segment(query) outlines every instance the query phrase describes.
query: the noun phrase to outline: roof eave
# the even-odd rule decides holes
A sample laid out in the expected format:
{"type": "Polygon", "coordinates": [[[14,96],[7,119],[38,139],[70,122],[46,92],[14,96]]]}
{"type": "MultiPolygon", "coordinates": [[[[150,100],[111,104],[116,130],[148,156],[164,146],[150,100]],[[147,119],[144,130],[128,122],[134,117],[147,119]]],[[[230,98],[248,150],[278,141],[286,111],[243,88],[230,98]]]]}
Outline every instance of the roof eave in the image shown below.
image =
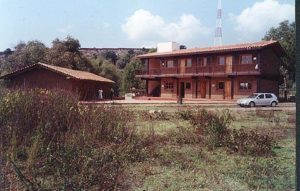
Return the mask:
{"type": "Polygon", "coordinates": [[[0,79],[8,79],[21,73],[25,72],[34,68],[38,66],[40,64],[35,64],[28,66],[16,71],[12,72],[9,73],[2,76],[0,76],[0,79]]]}
{"type": "Polygon", "coordinates": [[[192,55],[209,54],[221,53],[234,52],[246,51],[253,50],[259,50],[263,48],[264,47],[252,47],[254,48],[244,49],[227,50],[219,50],[203,51],[184,53],[173,53],[167,54],[151,55],[141,55],[136,58],[143,59],[152,58],[169,57],[179,56],[192,55]]]}
{"type": "Polygon", "coordinates": [[[7,74],[2,76],[0,76],[0,79],[2,79],[6,80],[32,69],[37,68],[39,67],[53,72],[61,75],[66,77],[66,78],[78,80],[87,80],[101,82],[112,83],[116,83],[113,81],[107,81],[110,79],[104,80],[100,80],[84,79],[76,77],[54,69],[50,67],[45,66],[46,64],[39,62],[39,63],[28,66],[21,69],[7,74]]]}

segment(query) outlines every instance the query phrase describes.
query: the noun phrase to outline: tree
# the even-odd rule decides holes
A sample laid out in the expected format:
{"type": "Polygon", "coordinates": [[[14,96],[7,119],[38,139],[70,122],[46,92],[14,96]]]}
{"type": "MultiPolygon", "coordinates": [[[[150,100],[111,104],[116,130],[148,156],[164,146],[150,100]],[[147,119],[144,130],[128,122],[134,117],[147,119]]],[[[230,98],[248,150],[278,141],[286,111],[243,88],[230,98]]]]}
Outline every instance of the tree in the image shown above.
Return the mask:
{"type": "Polygon", "coordinates": [[[107,50],[109,51],[105,51],[100,55],[103,57],[108,60],[110,60],[115,66],[117,59],[118,61],[118,57],[114,51],[113,51],[107,50]]]}
{"type": "Polygon", "coordinates": [[[116,83],[114,84],[113,85],[114,93],[117,97],[118,96],[120,91],[121,75],[120,71],[118,71],[115,65],[109,62],[104,62],[101,67],[101,70],[100,75],[112,80],[116,83]]]}
{"type": "Polygon", "coordinates": [[[46,56],[47,63],[58,66],[65,67],[73,69],[78,69],[93,72],[93,68],[89,60],[84,57],[79,50],[81,46],[80,45],[79,40],[73,38],[69,36],[66,39],[62,40],[56,39],[52,42],[52,46],[49,50],[46,56]]]}
{"type": "MultiPolygon", "coordinates": [[[[282,60],[283,61],[283,65],[281,67],[281,76],[289,81],[294,82],[295,80],[295,64],[296,60],[295,56],[296,42],[295,37],[296,39],[296,33],[295,22],[289,23],[290,22],[288,20],[281,22],[277,28],[272,27],[267,33],[264,37],[263,40],[271,40],[271,39],[279,41],[282,46],[285,50],[287,54],[287,57],[282,60]]],[[[289,86],[293,85],[292,84],[291,82],[289,86]]]]}
{"type": "Polygon", "coordinates": [[[45,60],[45,56],[47,52],[48,48],[41,42],[36,40],[34,41],[30,41],[26,44],[27,43],[21,42],[15,46],[15,51],[9,56],[8,57],[7,64],[9,65],[8,68],[10,70],[16,70],[25,67],[29,65],[35,64],[39,62],[44,62],[45,60]]]}
{"type": "Polygon", "coordinates": [[[3,52],[5,57],[7,57],[13,53],[13,51],[9,48],[5,49],[3,52]]]}
{"type": "Polygon", "coordinates": [[[117,60],[116,65],[119,69],[124,69],[125,67],[130,61],[132,57],[133,56],[129,53],[123,53],[119,55],[119,59],[117,60]]]}
{"type": "Polygon", "coordinates": [[[143,65],[140,61],[136,60],[132,60],[129,64],[128,63],[124,69],[123,80],[122,87],[124,92],[128,92],[131,88],[135,88],[138,89],[143,88],[143,84],[141,80],[136,78],[136,71],[139,70],[143,69],[144,66],[143,65]]]}
{"type": "Polygon", "coordinates": [[[113,87],[115,95],[119,95],[120,90],[120,86],[122,77],[122,73],[117,68],[111,61],[110,59],[106,59],[101,56],[99,56],[99,57],[91,59],[91,63],[94,69],[95,73],[109,79],[113,80],[116,83],[112,85],[114,86],[113,87]]]}

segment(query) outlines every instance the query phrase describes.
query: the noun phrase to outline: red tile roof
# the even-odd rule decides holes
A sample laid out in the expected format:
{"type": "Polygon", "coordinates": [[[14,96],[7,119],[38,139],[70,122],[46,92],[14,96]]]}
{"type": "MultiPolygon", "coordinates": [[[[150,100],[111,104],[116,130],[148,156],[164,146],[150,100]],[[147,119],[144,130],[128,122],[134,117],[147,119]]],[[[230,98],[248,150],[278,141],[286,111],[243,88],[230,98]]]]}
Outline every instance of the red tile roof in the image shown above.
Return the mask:
{"type": "Polygon", "coordinates": [[[285,52],[281,46],[278,41],[274,41],[273,40],[269,41],[263,41],[251,43],[247,43],[231,45],[219,46],[211,47],[199,48],[185,49],[167,52],[158,52],[145,54],[137,56],[139,58],[147,58],[158,57],[179,56],[184,55],[199,54],[212,53],[233,52],[237,51],[254,50],[261,49],[267,47],[274,47],[279,55],[285,55],[285,52]]]}
{"type": "Polygon", "coordinates": [[[74,78],[80,80],[88,80],[102,82],[115,83],[115,82],[111,80],[95,74],[89,72],[77,70],[70,69],[62,67],[55,66],[42,63],[39,62],[38,64],[31,65],[23,68],[21,69],[8,74],[0,77],[0,78],[4,79],[9,78],[16,75],[32,69],[38,67],[44,68],[48,70],[50,70],[56,73],[61,74],[68,77],[74,78]]]}

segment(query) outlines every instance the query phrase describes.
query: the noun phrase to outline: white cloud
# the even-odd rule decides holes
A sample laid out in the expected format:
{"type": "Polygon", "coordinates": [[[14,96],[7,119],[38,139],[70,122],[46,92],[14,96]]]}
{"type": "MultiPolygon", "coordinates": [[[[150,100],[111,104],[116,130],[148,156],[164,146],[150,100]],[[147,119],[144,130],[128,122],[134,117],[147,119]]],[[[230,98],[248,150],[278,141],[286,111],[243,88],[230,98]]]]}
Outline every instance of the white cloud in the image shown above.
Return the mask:
{"type": "Polygon", "coordinates": [[[158,15],[154,15],[149,11],[141,9],[134,12],[134,14],[127,18],[127,22],[122,25],[122,30],[127,34],[129,39],[135,41],[141,41],[150,43],[154,41],[156,42],[164,40],[167,41],[171,41],[171,40],[180,42],[185,43],[194,39],[199,39],[200,36],[207,35],[210,33],[210,29],[202,25],[198,19],[192,15],[188,14],[183,14],[177,22],[173,22],[167,23],[162,17],[158,15]]]}
{"type": "Polygon", "coordinates": [[[286,20],[294,20],[295,14],[295,7],[290,4],[281,4],[275,0],[266,0],[254,3],[253,6],[245,9],[238,15],[231,14],[231,17],[236,25],[234,29],[240,34],[245,37],[252,38],[260,35],[260,39],[266,33],[268,29],[272,27],[276,27],[281,21],[286,20]]]}
{"type": "Polygon", "coordinates": [[[141,9],[136,11],[135,11],[133,15],[127,18],[127,22],[126,23],[122,25],[122,30],[128,35],[129,39],[134,40],[148,39],[157,35],[157,31],[165,25],[164,21],[160,16],[152,15],[152,13],[146,10],[141,9]]]}
{"type": "Polygon", "coordinates": [[[210,34],[210,29],[209,29],[201,24],[199,20],[192,15],[185,15],[185,14],[180,17],[180,19],[178,23],[171,23],[167,24],[159,31],[161,36],[162,36],[166,39],[171,38],[171,40],[176,40],[180,42],[188,41],[197,38],[197,36],[201,36],[210,34]]]}

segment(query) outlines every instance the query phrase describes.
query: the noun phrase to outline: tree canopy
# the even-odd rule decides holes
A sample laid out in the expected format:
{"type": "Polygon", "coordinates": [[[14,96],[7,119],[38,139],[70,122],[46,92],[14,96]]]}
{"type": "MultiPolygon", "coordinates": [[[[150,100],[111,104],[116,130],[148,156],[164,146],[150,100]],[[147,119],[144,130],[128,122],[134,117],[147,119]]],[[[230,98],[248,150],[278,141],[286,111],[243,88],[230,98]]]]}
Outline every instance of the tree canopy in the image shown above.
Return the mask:
{"type": "Polygon", "coordinates": [[[94,72],[106,78],[113,80],[115,83],[113,86],[114,91],[115,95],[118,95],[120,91],[121,82],[122,78],[121,75],[122,75],[121,71],[117,69],[117,67],[113,64],[111,60],[109,58],[108,60],[100,56],[100,57],[93,58],[91,59],[91,63],[94,69],[94,72]]]}
{"type": "Polygon", "coordinates": [[[63,40],[55,39],[52,43],[52,47],[48,48],[41,42],[36,40],[27,42],[21,42],[16,45],[14,51],[7,49],[4,51],[5,57],[1,62],[1,63],[8,72],[22,68],[40,62],[44,62],[48,64],[65,67],[73,69],[78,69],[88,71],[93,71],[93,67],[88,59],[84,57],[80,51],[80,45],[79,40],[73,38],[69,36],[63,40]]]}
{"type": "Polygon", "coordinates": [[[136,75],[136,71],[139,70],[143,69],[143,64],[138,60],[132,60],[129,64],[128,63],[124,69],[123,80],[123,82],[122,87],[124,92],[128,92],[131,88],[135,88],[138,89],[143,88],[143,84],[141,80],[136,78],[135,75],[136,75]]]}
{"type": "Polygon", "coordinates": [[[45,58],[48,49],[44,44],[40,42],[35,40],[36,41],[29,41],[28,43],[20,42],[17,46],[16,44],[15,50],[12,54],[8,56],[7,62],[9,71],[10,70],[15,70],[30,65],[40,62],[46,61],[45,58]]]}
{"type": "Polygon", "coordinates": [[[68,36],[66,39],[62,40],[56,39],[52,42],[52,46],[49,50],[46,56],[46,59],[48,63],[53,65],[65,67],[73,69],[79,69],[87,71],[92,71],[93,69],[91,63],[82,55],[80,51],[79,51],[81,46],[78,40],[68,36]]]}
{"type": "Polygon", "coordinates": [[[104,52],[103,52],[101,56],[108,60],[109,60],[114,64],[116,64],[116,62],[118,59],[118,57],[114,51],[106,51],[104,52]]]}
{"type": "Polygon", "coordinates": [[[145,49],[139,51],[130,50],[116,54],[114,51],[108,50],[98,54],[94,52],[91,57],[89,54],[83,54],[80,50],[81,46],[79,40],[69,36],[64,39],[56,39],[52,41],[52,46],[48,48],[42,42],[35,40],[36,41],[21,42],[16,45],[14,50],[6,49],[3,53],[4,56],[0,59],[0,71],[1,75],[39,62],[43,62],[52,65],[92,72],[115,81],[113,88],[116,95],[118,95],[120,91],[127,92],[133,87],[136,88],[142,88],[143,84],[141,80],[135,78],[135,71],[141,69],[142,65],[134,56],[145,53],[149,50],[145,49]]]}
{"type": "Polygon", "coordinates": [[[282,76],[293,82],[295,81],[295,64],[296,60],[295,56],[296,44],[296,31],[295,22],[290,23],[287,19],[286,21],[281,22],[278,27],[275,28],[273,27],[267,32],[263,39],[264,40],[271,40],[271,39],[279,41],[282,46],[285,50],[287,54],[287,57],[282,60],[283,64],[281,68],[281,72],[282,76]]]}

